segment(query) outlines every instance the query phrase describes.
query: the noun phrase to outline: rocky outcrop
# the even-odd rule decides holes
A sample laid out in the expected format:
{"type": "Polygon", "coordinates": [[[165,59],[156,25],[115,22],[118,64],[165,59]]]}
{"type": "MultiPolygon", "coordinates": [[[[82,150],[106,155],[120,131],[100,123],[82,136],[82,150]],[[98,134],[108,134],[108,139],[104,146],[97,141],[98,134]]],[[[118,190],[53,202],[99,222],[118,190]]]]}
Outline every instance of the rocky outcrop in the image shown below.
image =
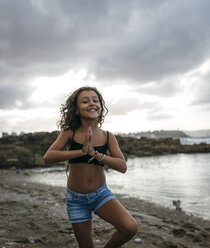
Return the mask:
{"type": "MultiPolygon", "coordinates": [[[[44,166],[48,166],[44,164],[43,157],[46,151],[56,138],[59,133],[55,131],[51,133],[46,132],[34,133],[30,133],[19,136],[8,136],[0,139],[0,168],[13,168],[11,167],[20,168],[28,168],[44,166]]],[[[56,164],[50,164],[50,167],[56,164]]],[[[60,165],[64,163],[59,163],[60,165]]]]}
{"type": "MultiPolygon", "coordinates": [[[[0,168],[9,168],[13,167],[18,168],[24,168],[48,166],[44,164],[43,157],[46,151],[56,138],[59,132],[55,131],[50,133],[46,132],[34,133],[30,133],[19,136],[11,136],[5,137],[0,139],[0,168]]],[[[206,144],[182,145],[179,139],[167,138],[152,139],[145,137],[141,137],[140,139],[129,137],[124,137],[117,135],[116,137],[119,143],[119,145],[126,158],[134,156],[142,157],[143,156],[162,155],[180,153],[197,153],[210,152],[210,144],[206,144]]],[[[63,163],[49,164],[51,166],[61,164],[67,164],[67,162],[61,162],[63,163]]]]}
{"type": "Polygon", "coordinates": [[[136,139],[134,138],[117,136],[118,141],[121,148],[126,157],[133,156],[143,157],[141,156],[163,155],[181,153],[205,153],[210,152],[210,144],[200,143],[202,144],[187,145],[183,145],[181,144],[179,139],[167,138],[152,139],[145,137],[141,137],[140,139],[136,139]]]}

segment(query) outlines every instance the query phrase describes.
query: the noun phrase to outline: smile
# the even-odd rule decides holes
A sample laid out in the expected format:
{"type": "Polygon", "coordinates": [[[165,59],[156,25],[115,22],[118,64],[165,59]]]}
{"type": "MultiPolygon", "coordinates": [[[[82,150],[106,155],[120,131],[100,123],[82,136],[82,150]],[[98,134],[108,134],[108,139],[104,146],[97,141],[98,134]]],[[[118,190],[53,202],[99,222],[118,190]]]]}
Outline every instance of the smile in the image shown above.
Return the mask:
{"type": "Polygon", "coordinates": [[[90,112],[96,112],[98,110],[96,109],[90,109],[86,111],[90,112]]]}

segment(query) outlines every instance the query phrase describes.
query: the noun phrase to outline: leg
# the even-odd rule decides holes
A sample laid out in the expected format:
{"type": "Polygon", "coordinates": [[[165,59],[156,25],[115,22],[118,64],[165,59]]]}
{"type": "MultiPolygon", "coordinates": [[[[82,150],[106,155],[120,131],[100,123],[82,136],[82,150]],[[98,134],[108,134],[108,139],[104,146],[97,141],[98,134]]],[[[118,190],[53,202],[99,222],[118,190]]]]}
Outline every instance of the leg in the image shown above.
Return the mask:
{"type": "Polygon", "coordinates": [[[79,245],[79,248],[92,248],[94,247],[93,243],[91,230],[92,224],[91,220],[86,222],[78,223],[72,223],[72,225],[77,241],[79,245]]]}
{"type": "Polygon", "coordinates": [[[110,239],[104,247],[105,248],[114,248],[119,247],[129,241],[136,233],[138,229],[138,226],[135,220],[123,206],[115,199],[113,199],[108,202],[100,208],[97,210],[96,214],[103,219],[108,222],[115,226],[117,230],[115,231],[110,239]]]}

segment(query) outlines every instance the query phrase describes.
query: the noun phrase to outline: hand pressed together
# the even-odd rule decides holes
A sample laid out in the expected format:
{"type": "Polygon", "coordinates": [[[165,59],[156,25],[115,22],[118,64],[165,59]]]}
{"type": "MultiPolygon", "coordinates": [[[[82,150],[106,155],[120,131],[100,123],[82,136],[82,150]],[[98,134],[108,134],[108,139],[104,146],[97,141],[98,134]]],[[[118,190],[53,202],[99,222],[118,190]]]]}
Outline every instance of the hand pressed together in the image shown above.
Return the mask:
{"type": "Polygon", "coordinates": [[[94,156],[95,152],[93,147],[93,143],[92,141],[93,135],[92,128],[90,127],[88,127],[88,131],[87,132],[85,141],[83,145],[83,150],[85,154],[90,154],[88,155],[94,156]]]}

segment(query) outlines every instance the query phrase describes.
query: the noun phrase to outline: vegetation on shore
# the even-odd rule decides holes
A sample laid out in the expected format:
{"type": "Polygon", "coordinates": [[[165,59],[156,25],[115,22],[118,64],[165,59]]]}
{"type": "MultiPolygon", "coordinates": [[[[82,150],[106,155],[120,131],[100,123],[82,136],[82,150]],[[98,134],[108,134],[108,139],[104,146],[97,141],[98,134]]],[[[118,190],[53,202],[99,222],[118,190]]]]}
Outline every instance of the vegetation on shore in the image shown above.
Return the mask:
{"type": "MultiPolygon", "coordinates": [[[[43,156],[49,147],[56,138],[59,132],[55,131],[50,133],[48,132],[44,132],[30,133],[18,136],[10,136],[4,137],[0,139],[0,169],[5,168],[9,168],[14,167],[19,168],[46,167],[43,161],[43,156]]],[[[119,135],[116,135],[120,147],[126,158],[135,156],[140,157],[144,156],[161,155],[181,153],[204,153],[210,152],[210,144],[200,143],[202,144],[186,145],[182,145],[179,139],[175,138],[151,138],[143,137],[139,138],[129,137],[123,137],[119,135]]],[[[65,166],[66,162],[56,163],[65,166]]],[[[51,163],[49,166],[56,165],[51,163]]]]}

